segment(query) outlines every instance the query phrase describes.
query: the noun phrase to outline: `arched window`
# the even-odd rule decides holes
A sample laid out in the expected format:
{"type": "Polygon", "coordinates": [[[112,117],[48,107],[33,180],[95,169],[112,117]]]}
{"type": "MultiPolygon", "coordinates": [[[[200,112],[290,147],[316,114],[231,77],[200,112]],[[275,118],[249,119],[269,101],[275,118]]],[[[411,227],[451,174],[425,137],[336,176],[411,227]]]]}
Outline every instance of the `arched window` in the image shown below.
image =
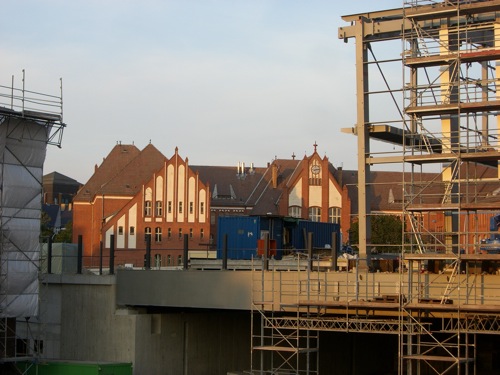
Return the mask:
{"type": "Polygon", "coordinates": [[[313,206],[309,208],[309,220],[316,222],[319,222],[321,219],[321,209],[322,208],[313,206]]]}
{"type": "Polygon", "coordinates": [[[341,208],[339,207],[330,207],[329,210],[329,222],[332,223],[340,224],[341,214],[341,208]]]}
{"type": "Polygon", "coordinates": [[[161,242],[162,238],[162,228],[160,227],[156,227],[155,230],[155,241],[157,242],[161,242]]]}
{"type": "Polygon", "coordinates": [[[145,232],[145,241],[147,241],[148,236],[152,235],[151,234],[151,228],[149,227],[145,227],[144,234],[145,232]]]}
{"type": "Polygon", "coordinates": [[[147,216],[151,216],[152,214],[152,202],[150,201],[145,201],[144,210],[144,215],[147,216]]]}
{"type": "Polygon", "coordinates": [[[288,215],[292,217],[299,218],[303,217],[302,216],[302,208],[299,206],[290,206],[288,209],[288,215]]]}
{"type": "Polygon", "coordinates": [[[144,215],[147,216],[152,216],[152,190],[151,188],[147,188],[145,191],[144,200],[144,215]]]}
{"type": "Polygon", "coordinates": [[[163,213],[163,208],[162,201],[156,201],[155,204],[155,215],[159,217],[161,217],[163,213]]]}

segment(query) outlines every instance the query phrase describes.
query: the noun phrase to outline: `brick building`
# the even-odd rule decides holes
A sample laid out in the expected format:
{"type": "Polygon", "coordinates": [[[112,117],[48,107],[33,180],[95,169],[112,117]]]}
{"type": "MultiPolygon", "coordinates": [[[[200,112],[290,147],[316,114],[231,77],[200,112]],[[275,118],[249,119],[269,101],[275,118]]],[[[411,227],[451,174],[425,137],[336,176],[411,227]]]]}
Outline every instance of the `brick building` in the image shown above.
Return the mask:
{"type": "Polygon", "coordinates": [[[321,158],[316,151],[300,160],[293,159],[276,159],[263,168],[238,163],[237,167],[205,166],[189,166],[187,157],[184,161],[176,151],[169,160],[151,144],[140,151],[136,146],[117,144],[74,198],[74,218],[73,229],[74,243],[81,234],[83,241],[86,264],[98,265],[102,242],[104,258],[109,253],[110,235],[114,233],[117,264],[133,263],[138,266],[143,260],[146,234],[151,234],[152,252],[156,264],[176,266],[180,264],[183,244],[183,234],[188,234],[191,255],[200,256],[217,241],[216,228],[218,217],[228,215],[275,215],[339,223],[345,228],[349,228],[350,200],[347,189],[341,186],[335,175],[342,175],[329,162],[326,157],[321,158]],[[347,208],[343,214],[342,207],[347,208]],[[202,253],[191,252],[198,250],[202,253]]]}
{"type": "Polygon", "coordinates": [[[151,235],[151,247],[157,262],[167,265],[177,265],[182,262],[183,234],[188,234],[190,242],[189,249],[203,249],[203,243],[210,234],[210,224],[209,220],[210,204],[208,187],[188,165],[188,159],[183,160],[176,149],[174,154],[169,160],[150,144],[141,151],[133,145],[117,144],[100,166],[95,168],[95,173],[79,192],[74,201],[74,242],[80,234],[84,244],[84,255],[87,264],[96,265],[99,259],[102,241],[104,258],[108,255],[111,235],[115,235],[116,259],[117,264],[141,264],[146,246],[146,235],[151,235]]]}
{"type": "MultiPolygon", "coordinates": [[[[334,167],[325,156],[318,155],[315,144],[313,153],[300,159],[275,159],[264,168],[240,162],[234,167],[220,166],[192,166],[176,152],[169,160],[151,144],[140,151],[136,146],[117,144],[74,198],[74,220],[73,233],[75,243],[78,235],[82,235],[87,263],[97,265],[102,241],[105,257],[110,245],[110,235],[115,234],[118,264],[132,263],[138,265],[142,264],[145,246],[145,234],[151,234],[153,262],[159,265],[176,266],[182,262],[183,234],[188,234],[190,256],[205,257],[216,242],[218,216],[261,215],[285,216],[341,224],[342,243],[348,242],[351,223],[357,220],[357,172],[334,167]]],[[[402,181],[406,175],[400,172],[372,171],[370,185],[372,215],[396,215],[402,217],[403,200],[402,181]]],[[[428,235],[420,240],[437,250],[444,250],[453,240],[449,231],[451,218],[446,213],[423,209],[419,214],[404,218],[406,226],[422,226],[428,235]]],[[[446,184],[438,173],[422,174],[422,181],[416,182],[414,188],[424,187],[436,205],[445,198],[446,184]]],[[[485,210],[473,224],[463,219],[462,225],[477,225],[476,236],[467,239],[468,244],[477,244],[489,235],[489,219],[495,211],[485,210]]],[[[496,184],[478,187],[478,199],[497,201],[496,184]]],[[[488,168],[479,167],[474,173],[493,173],[488,168]]]]}

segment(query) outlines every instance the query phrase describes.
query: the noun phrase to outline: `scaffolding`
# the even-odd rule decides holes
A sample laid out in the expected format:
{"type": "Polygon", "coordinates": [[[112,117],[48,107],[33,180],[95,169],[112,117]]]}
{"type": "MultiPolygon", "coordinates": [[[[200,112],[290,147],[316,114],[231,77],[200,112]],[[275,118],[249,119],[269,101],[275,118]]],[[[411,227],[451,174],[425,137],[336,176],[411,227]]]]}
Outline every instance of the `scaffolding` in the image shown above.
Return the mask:
{"type": "Polygon", "coordinates": [[[0,85],[0,317],[0,364],[30,359],[38,356],[44,345],[40,327],[36,327],[36,321],[40,313],[39,304],[41,294],[39,285],[44,283],[40,278],[40,223],[42,203],[42,176],[47,144],[60,147],[64,128],[62,106],[62,80],[60,85],[61,95],[49,95],[27,90],[25,86],[25,73],[23,69],[21,89],[15,86],[13,76],[11,86],[0,85]]]}
{"type": "Polygon", "coordinates": [[[342,16],[349,26],[339,28],[339,39],[355,39],[357,100],[357,125],[342,131],[357,135],[358,172],[359,258],[356,262],[355,271],[342,273],[313,271],[314,267],[291,274],[264,270],[254,280],[254,314],[262,319],[259,332],[254,332],[252,366],[256,373],[284,374],[284,362],[289,373],[317,374],[320,349],[318,331],[390,334],[398,337],[398,374],[477,374],[477,335],[499,334],[500,308],[499,268],[500,244],[487,249],[480,243],[492,235],[485,223],[500,212],[500,204],[498,183],[500,178],[499,121],[500,100],[496,89],[500,74],[497,62],[500,58],[500,0],[466,1],[404,0],[401,8],[342,16]],[[372,169],[390,164],[400,168],[402,181],[391,189],[391,201],[400,199],[399,214],[404,220],[397,271],[389,274],[369,272],[372,265],[371,218],[384,212],[372,212],[373,187],[372,169]],[[273,353],[267,360],[261,352],[273,353]],[[293,353],[293,357],[284,357],[283,352],[293,353]],[[294,350],[282,346],[286,343],[294,350]]]}

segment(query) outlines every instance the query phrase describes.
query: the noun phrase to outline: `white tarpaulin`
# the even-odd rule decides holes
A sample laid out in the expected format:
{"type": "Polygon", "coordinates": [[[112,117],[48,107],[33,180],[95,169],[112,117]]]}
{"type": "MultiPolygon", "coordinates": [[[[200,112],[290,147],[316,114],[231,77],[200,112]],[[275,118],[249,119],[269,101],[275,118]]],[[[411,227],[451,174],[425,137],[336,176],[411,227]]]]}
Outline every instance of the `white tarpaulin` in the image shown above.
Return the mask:
{"type": "Polygon", "coordinates": [[[0,124],[0,221],[0,317],[25,317],[36,316],[38,312],[38,297],[39,292],[38,277],[40,250],[39,240],[42,196],[42,182],[43,168],[46,152],[47,139],[50,129],[45,123],[41,124],[31,120],[17,118],[5,117],[0,124]]]}

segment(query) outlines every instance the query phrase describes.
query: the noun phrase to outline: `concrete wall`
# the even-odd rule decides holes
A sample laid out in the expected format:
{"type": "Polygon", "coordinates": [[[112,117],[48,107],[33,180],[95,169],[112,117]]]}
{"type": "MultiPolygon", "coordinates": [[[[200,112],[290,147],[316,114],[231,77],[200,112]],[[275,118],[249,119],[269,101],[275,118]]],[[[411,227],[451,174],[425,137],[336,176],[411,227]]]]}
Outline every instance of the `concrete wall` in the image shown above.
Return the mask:
{"type": "Polygon", "coordinates": [[[134,366],[134,374],[162,375],[167,374],[224,374],[230,371],[245,370],[250,369],[250,316],[248,311],[199,310],[188,309],[158,310],[116,308],[115,297],[116,290],[113,276],[57,275],[49,275],[51,281],[48,288],[51,315],[60,318],[60,325],[52,324],[51,330],[55,330],[50,351],[44,350],[44,357],[70,360],[132,362],[134,366]]]}

